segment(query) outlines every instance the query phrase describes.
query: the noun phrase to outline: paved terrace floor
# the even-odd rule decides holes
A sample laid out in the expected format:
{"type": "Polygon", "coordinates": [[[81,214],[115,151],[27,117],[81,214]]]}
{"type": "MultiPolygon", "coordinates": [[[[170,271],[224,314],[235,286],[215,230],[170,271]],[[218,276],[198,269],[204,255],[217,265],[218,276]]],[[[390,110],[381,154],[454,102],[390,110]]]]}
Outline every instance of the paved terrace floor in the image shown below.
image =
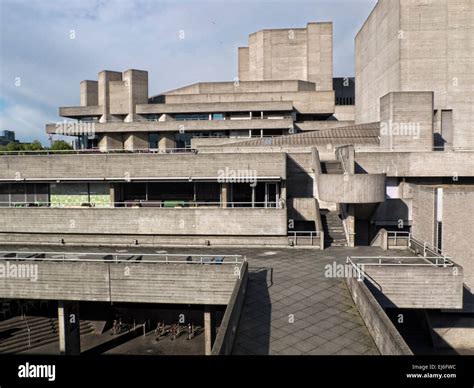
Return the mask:
{"type": "Polygon", "coordinates": [[[322,251],[310,249],[248,248],[145,248],[133,247],[127,248],[48,246],[26,246],[0,245],[0,250],[41,252],[64,251],[138,253],[237,254],[246,255],[249,262],[249,279],[246,298],[234,346],[234,355],[374,355],[379,353],[363,322],[346,286],[343,278],[325,277],[326,265],[344,264],[347,256],[388,255],[383,250],[374,247],[332,248],[322,251]]]}

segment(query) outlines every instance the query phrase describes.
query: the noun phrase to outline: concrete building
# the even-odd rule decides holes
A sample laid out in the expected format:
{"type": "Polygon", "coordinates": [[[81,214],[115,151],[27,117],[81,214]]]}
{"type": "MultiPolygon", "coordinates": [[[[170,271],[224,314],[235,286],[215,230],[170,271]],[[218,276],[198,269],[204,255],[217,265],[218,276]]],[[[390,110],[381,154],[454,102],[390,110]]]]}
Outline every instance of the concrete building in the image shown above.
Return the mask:
{"type": "Polygon", "coordinates": [[[395,0],[380,0],[357,35],[355,40],[356,56],[356,123],[364,123],[382,120],[378,100],[390,92],[427,91],[433,94],[435,144],[440,147],[460,149],[474,149],[474,133],[472,129],[472,123],[474,119],[474,94],[473,81],[474,55],[474,3],[470,0],[435,0],[431,1],[395,0]]]}
{"type": "Polygon", "coordinates": [[[15,131],[3,130],[1,131],[0,132],[0,146],[4,146],[9,144],[10,143],[14,142],[18,142],[15,138],[15,131]]]}
{"type": "Polygon", "coordinates": [[[472,43],[472,1],[379,1],[356,37],[356,78],[333,78],[332,23],[308,23],[306,28],[260,31],[249,36],[249,47],[239,48],[238,79],[231,82],[197,83],[149,97],[146,70],[100,71],[97,81],[80,82],[80,107],[59,107],[60,116],[78,121],[46,124],[46,133],[77,136],[81,149],[70,152],[0,155],[0,219],[0,242],[100,246],[181,246],[314,247],[322,250],[331,246],[343,246],[350,253],[355,246],[377,246],[387,250],[404,249],[411,257],[397,257],[373,263],[365,257],[350,262],[356,267],[389,265],[388,269],[373,268],[365,273],[389,290],[379,296],[383,307],[472,310],[473,306],[468,304],[474,289],[473,236],[474,166],[472,61],[474,48],[462,45],[472,43]],[[436,58],[426,58],[431,48],[436,46],[436,58]],[[403,269],[407,259],[415,269],[403,269]],[[444,295],[432,298],[440,288],[444,295]],[[402,277],[413,281],[396,283],[402,277]],[[447,85],[457,76],[456,85],[447,85]]]}

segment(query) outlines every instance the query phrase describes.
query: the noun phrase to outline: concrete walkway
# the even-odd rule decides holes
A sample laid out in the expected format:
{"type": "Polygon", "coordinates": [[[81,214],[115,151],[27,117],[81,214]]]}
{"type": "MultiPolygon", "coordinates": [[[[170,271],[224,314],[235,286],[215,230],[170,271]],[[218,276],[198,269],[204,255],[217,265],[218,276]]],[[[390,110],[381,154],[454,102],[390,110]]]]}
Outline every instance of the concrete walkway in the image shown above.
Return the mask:
{"type": "MultiPolygon", "coordinates": [[[[376,355],[378,351],[359,315],[343,279],[325,276],[326,267],[345,263],[346,256],[387,255],[383,250],[374,247],[332,248],[322,251],[312,249],[252,248],[149,248],[132,247],[128,248],[115,248],[121,252],[162,253],[237,254],[246,255],[249,262],[249,280],[246,298],[234,346],[234,354],[239,355],[376,355]]],[[[3,250],[52,251],[77,250],[77,247],[32,247],[2,246],[3,250]]],[[[81,247],[81,251],[110,252],[116,249],[102,247],[81,247]]]]}
{"type": "Polygon", "coordinates": [[[375,355],[379,352],[358,313],[343,279],[337,278],[329,278],[325,276],[325,266],[345,262],[347,255],[383,254],[383,252],[372,248],[361,249],[333,248],[325,251],[303,250],[268,250],[262,253],[249,255],[250,275],[245,303],[237,333],[233,354],[244,355],[375,355]]]}

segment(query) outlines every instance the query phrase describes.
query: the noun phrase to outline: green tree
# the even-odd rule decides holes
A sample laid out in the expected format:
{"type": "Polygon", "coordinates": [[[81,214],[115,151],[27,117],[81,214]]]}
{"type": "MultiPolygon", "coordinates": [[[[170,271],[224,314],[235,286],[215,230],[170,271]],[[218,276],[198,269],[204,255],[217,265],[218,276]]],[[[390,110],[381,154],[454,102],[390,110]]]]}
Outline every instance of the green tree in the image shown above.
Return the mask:
{"type": "Polygon", "coordinates": [[[72,150],[72,146],[70,144],[63,140],[58,140],[53,143],[50,149],[53,150],[72,150]]]}
{"type": "Polygon", "coordinates": [[[30,144],[25,144],[25,150],[30,151],[37,151],[42,150],[44,149],[41,143],[37,139],[30,144]]]}
{"type": "Polygon", "coordinates": [[[6,145],[1,147],[0,148],[1,151],[18,151],[22,150],[22,145],[18,143],[14,142],[11,142],[6,145]]]}

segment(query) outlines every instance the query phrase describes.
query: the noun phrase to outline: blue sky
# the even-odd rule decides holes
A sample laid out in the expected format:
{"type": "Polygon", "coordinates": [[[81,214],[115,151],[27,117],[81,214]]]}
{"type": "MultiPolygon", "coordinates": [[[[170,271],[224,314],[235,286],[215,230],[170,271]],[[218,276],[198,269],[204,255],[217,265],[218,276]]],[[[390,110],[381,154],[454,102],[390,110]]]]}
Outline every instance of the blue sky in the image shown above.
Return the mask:
{"type": "Polygon", "coordinates": [[[249,34],[264,28],[293,28],[304,27],[308,21],[332,21],[334,25],[334,76],[354,76],[354,37],[375,4],[377,0],[334,0],[330,1],[278,0],[274,1],[246,0],[242,1],[216,0],[208,1],[194,0],[154,1],[122,0],[113,1],[95,0],[40,0],[0,0],[0,129],[14,130],[22,141],[38,140],[47,143],[44,127],[45,123],[59,121],[58,106],[79,106],[79,82],[84,79],[97,79],[97,73],[103,69],[120,71],[135,68],[149,71],[149,90],[151,95],[195,82],[233,80],[237,75],[237,47],[246,46],[249,34]],[[184,31],[184,39],[180,39],[180,31],[184,31]]]}

